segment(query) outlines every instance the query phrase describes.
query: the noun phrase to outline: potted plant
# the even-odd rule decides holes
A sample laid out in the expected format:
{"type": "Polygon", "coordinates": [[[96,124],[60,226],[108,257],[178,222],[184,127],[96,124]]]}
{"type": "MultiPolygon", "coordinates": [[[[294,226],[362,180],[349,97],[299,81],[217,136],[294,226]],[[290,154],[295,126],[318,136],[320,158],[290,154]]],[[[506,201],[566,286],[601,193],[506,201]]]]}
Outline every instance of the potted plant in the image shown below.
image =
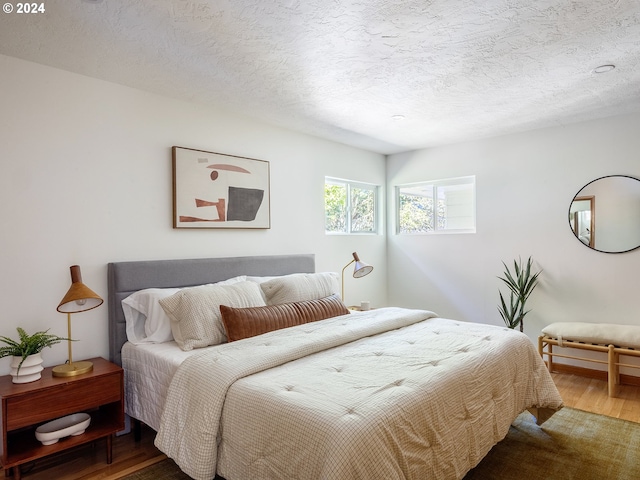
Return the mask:
{"type": "Polygon", "coordinates": [[[18,327],[19,341],[4,336],[0,336],[0,341],[7,345],[0,347],[0,358],[10,356],[14,357],[11,365],[12,369],[11,373],[14,383],[24,383],[37,380],[41,377],[42,365],[42,358],[40,354],[43,349],[69,339],[46,333],[49,330],[36,332],[32,335],[27,334],[24,329],[18,327]]]}
{"type": "Polygon", "coordinates": [[[507,327],[514,329],[519,325],[521,333],[523,330],[523,321],[525,316],[529,311],[524,309],[527,300],[537,285],[538,279],[541,271],[535,272],[532,271],[532,259],[530,256],[524,268],[519,257],[517,262],[514,259],[514,271],[512,273],[507,265],[503,262],[505,268],[504,277],[497,277],[506,284],[510,291],[509,299],[509,303],[506,302],[501,292],[499,292],[500,298],[500,303],[498,310],[507,327]]]}

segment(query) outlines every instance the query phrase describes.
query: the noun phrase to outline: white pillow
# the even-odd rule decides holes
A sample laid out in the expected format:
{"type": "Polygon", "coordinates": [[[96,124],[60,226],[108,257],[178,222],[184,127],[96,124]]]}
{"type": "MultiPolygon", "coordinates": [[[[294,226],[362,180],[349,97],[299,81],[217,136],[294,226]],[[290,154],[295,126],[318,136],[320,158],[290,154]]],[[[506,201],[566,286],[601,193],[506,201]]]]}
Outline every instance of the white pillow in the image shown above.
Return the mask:
{"type": "MultiPolygon", "coordinates": [[[[160,305],[159,300],[166,298],[178,292],[182,288],[150,288],[136,292],[122,300],[122,306],[125,318],[127,339],[133,344],[156,343],[162,343],[174,340],[172,332],[170,319],[160,305]]],[[[217,285],[227,285],[241,282],[246,280],[246,276],[239,276],[217,283],[217,285]]]]}
{"type": "Polygon", "coordinates": [[[166,288],[164,289],[154,288],[137,291],[123,300],[122,301],[122,307],[124,312],[126,325],[126,332],[128,341],[134,344],[153,343],[161,343],[173,340],[169,318],[159,304],[159,300],[166,298],[178,292],[180,288],[166,288]]]}
{"type": "Polygon", "coordinates": [[[188,351],[197,348],[224,343],[227,339],[220,311],[221,304],[236,308],[265,306],[259,285],[254,282],[247,281],[228,285],[215,284],[183,289],[171,296],[163,299],[159,302],[171,321],[171,329],[175,340],[182,350],[188,351]]]}
{"type": "Polygon", "coordinates": [[[270,280],[260,283],[260,287],[264,295],[268,305],[314,300],[326,297],[335,294],[340,295],[340,287],[338,274],[334,272],[322,272],[324,273],[302,274],[292,274],[274,278],[270,280]]]}
{"type": "Polygon", "coordinates": [[[252,281],[258,283],[263,283],[270,280],[277,278],[281,278],[281,276],[247,276],[246,279],[248,281],[252,281]]]}
{"type": "MultiPolygon", "coordinates": [[[[275,278],[282,278],[279,276],[247,276],[245,280],[250,281],[260,284],[266,282],[275,278]]],[[[261,288],[261,293],[266,303],[267,300],[266,296],[264,293],[261,288]]]]}

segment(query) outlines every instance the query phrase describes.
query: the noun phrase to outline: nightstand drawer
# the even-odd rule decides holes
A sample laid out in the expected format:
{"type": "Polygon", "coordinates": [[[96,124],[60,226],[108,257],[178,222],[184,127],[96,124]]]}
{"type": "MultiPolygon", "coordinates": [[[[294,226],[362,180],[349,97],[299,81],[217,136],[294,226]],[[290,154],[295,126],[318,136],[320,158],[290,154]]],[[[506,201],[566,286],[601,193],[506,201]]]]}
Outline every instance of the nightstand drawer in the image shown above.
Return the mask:
{"type": "Polygon", "coordinates": [[[20,395],[7,399],[6,406],[6,416],[7,422],[6,429],[9,431],[84,410],[94,408],[107,403],[121,401],[121,375],[116,374],[89,378],[85,380],[62,383],[41,391],[32,392],[27,395],[20,395]]]}

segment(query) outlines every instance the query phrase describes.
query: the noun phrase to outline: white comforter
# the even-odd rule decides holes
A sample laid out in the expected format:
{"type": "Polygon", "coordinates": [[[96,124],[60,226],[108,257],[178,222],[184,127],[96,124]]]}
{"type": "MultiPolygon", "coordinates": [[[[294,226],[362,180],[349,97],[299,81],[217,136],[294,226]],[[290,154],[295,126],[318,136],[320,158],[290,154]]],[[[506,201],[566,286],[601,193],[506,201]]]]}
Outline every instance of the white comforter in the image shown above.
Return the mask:
{"type": "Polygon", "coordinates": [[[431,312],[391,308],[355,315],[347,315],[234,342],[189,358],[180,366],[170,386],[156,445],[196,480],[211,480],[217,471],[228,480],[289,479],[460,479],[484,457],[493,445],[504,438],[513,419],[525,409],[533,407],[561,409],[561,399],[538,353],[525,335],[509,329],[435,318],[431,312]]]}

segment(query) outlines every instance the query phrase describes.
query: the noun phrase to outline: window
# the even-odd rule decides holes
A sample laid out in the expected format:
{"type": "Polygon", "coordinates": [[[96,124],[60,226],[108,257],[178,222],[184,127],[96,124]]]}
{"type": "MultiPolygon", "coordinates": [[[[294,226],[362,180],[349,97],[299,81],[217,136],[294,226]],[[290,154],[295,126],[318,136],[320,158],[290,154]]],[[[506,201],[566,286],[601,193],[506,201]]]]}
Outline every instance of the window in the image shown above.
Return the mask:
{"type": "Polygon", "coordinates": [[[375,234],[378,230],[378,216],[377,212],[378,196],[378,186],[331,178],[325,178],[325,232],[331,234],[375,234]]]}
{"type": "Polygon", "coordinates": [[[397,216],[397,234],[446,233],[475,233],[476,226],[475,215],[475,176],[465,177],[404,185],[396,186],[397,216]]]}

